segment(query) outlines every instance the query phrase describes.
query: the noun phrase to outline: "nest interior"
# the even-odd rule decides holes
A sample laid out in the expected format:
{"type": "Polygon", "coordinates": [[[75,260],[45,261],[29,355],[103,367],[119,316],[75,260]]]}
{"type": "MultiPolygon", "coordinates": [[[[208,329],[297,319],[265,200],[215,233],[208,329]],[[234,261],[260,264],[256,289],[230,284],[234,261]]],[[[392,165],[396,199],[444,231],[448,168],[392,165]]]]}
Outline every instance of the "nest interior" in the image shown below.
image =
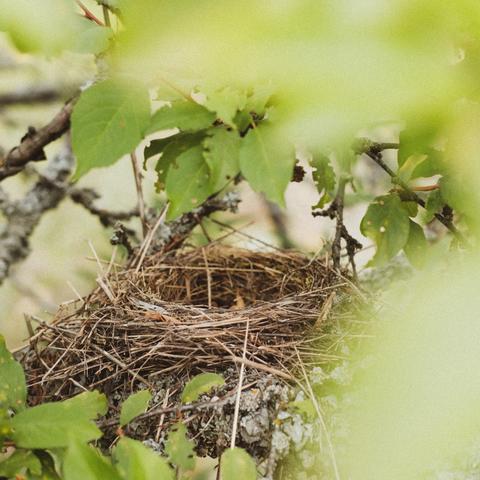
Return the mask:
{"type": "MultiPolygon", "coordinates": [[[[222,372],[226,378],[226,387],[235,390],[246,337],[246,358],[251,380],[253,370],[287,382],[298,352],[307,355],[315,347],[311,339],[321,334],[318,328],[334,292],[345,287],[346,283],[323,259],[310,259],[300,253],[280,251],[260,252],[213,244],[202,248],[184,248],[174,251],[146,256],[140,268],[134,266],[122,269],[113,267],[101,281],[102,285],[85,298],[82,306],[73,312],[60,311],[53,323],[41,325],[32,338],[23,360],[28,380],[31,403],[66,398],[87,389],[98,389],[105,392],[114,403],[138,388],[148,387],[158,392],[167,389],[172,403],[191,375],[206,371],[222,372]]],[[[156,395],[151,411],[170,405],[162,395],[156,395]]]]}

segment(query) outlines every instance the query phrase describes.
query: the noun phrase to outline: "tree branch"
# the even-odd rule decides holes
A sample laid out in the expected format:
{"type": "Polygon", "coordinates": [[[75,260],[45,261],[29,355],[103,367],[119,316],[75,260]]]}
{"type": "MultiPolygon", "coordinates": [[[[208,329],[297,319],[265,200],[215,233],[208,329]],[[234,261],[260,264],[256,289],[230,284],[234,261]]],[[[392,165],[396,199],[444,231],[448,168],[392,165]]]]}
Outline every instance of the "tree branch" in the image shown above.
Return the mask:
{"type": "MultiPolygon", "coordinates": [[[[354,149],[357,154],[365,154],[386,172],[391,178],[393,183],[399,186],[407,196],[408,199],[415,202],[423,208],[426,208],[426,203],[409,185],[396,175],[396,173],[387,165],[383,159],[382,154],[383,151],[389,149],[399,149],[399,143],[381,143],[373,142],[367,139],[361,139],[354,149]]],[[[459,241],[463,244],[467,243],[465,238],[458,230],[449,218],[440,213],[435,213],[435,218],[447,228],[455,237],[459,241]]]]}
{"type": "Polygon", "coordinates": [[[61,137],[70,127],[70,117],[77,99],[77,96],[68,101],[52,120],[45,126],[38,130],[31,127],[18,146],[13,148],[6,156],[0,159],[0,181],[8,177],[18,173],[31,161],[40,161],[46,158],[43,149],[46,145],[61,137]]]}
{"type": "Polygon", "coordinates": [[[60,97],[60,91],[49,87],[31,89],[30,87],[26,89],[19,89],[13,92],[7,93],[0,95],[0,108],[6,106],[22,104],[42,103],[46,103],[58,100],[60,97]]]}

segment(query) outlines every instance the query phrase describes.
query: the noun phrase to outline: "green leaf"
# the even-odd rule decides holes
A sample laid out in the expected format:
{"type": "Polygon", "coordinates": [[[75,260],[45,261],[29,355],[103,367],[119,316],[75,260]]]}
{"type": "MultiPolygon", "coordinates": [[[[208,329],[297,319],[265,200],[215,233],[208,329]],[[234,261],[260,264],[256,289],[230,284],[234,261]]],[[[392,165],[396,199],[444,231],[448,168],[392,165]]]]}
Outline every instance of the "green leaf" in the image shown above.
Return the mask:
{"type": "Polygon", "coordinates": [[[85,392],[71,399],[61,402],[45,403],[22,411],[11,419],[10,425],[13,429],[12,439],[18,447],[25,448],[39,449],[60,448],[68,446],[72,438],[83,443],[100,438],[103,434],[92,421],[99,415],[104,414],[106,410],[106,401],[105,396],[94,392],[85,392]]]}
{"type": "Polygon", "coordinates": [[[176,164],[169,168],[166,179],[166,190],[168,198],[171,203],[168,213],[168,219],[173,219],[185,212],[190,211],[199,205],[213,193],[210,184],[209,172],[208,167],[203,156],[203,150],[201,146],[197,146],[186,151],[176,158],[176,164]]]}
{"type": "Polygon", "coordinates": [[[427,158],[427,156],[423,154],[415,154],[410,156],[405,160],[401,166],[398,171],[398,176],[401,180],[405,182],[409,182],[412,178],[413,173],[427,158]]]}
{"type": "Polygon", "coordinates": [[[134,150],[143,137],[150,120],[150,105],[148,91],[140,86],[111,80],[107,80],[89,88],[83,92],[73,111],[72,118],[72,147],[77,159],[77,167],[74,178],[79,178],[92,168],[109,166],[126,154],[134,150]]]}
{"type": "Polygon", "coordinates": [[[172,464],[185,470],[192,470],[195,466],[194,442],[187,438],[185,425],[181,423],[177,423],[170,431],[165,447],[165,451],[168,456],[169,460],[172,464]]]}
{"type": "Polygon", "coordinates": [[[113,455],[117,469],[122,479],[127,480],[174,480],[175,476],[173,471],[169,466],[166,460],[138,441],[123,437],[114,450],[113,455]]]}
{"type": "Polygon", "coordinates": [[[266,84],[261,85],[256,85],[253,89],[248,95],[245,103],[244,110],[249,113],[252,112],[258,115],[264,115],[266,108],[270,101],[274,91],[273,86],[266,84]]]}
{"type": "Polygon", "coordinates": [[[129,396],[122,405],[120,419],[120,426],[123,426],[127,424],[135,418],[143,413],[148,409],[148,405],[152,398],[152,394],[147,390],[141,390],[129,396]]]}
{"type": "Polygon", "coordinates": [[[398,164],[400,169],[409,157],[415,154],[427,154],[432,148],[431,146],[434,142],[437,135],[437,128],[438,124],[434,121],[430,122],[424,122],[421,126],[417,125],[413,128],[408,128],[402,131],[399,136],[398,164]]]}
{"type": "Polygon", "coordinates": [[[19,477],[27,472],[27,471],[34,475],[40,475],[42,471],[42,466],[40,461],[34,453],[29,450],[17,449],[14,453],[4,460],[0,461],[0,477],[19,477]]]}
{"type": "Polygon", "coordinates": [[[211,111],[216,113],[216,116],[226,124],[235,128],[235,124],[233,120],[237,113],[245,108],[247,99],[246,92],[242,90],[229,86],[219,89],[205,89],[204,92],[207,96],[205,106],[211,111]]]}
{"type": "Polygon", "coordinates": [[[208,392],[215,387],[224,385],[225,381],[221,375],[214,373],[202,373],[192,378],[186,385],[183,390],[181,399],[183,403],[188,403],[196,401],[203,394],[208,392]]]}
{"type": "Polygon", "coordinates": [[[284,193],[288,184],[291,180],[295,161],[295,154],[293,148],[278,135],[273,130],[270,126],[261,124],[248,132],[248,133],[242,140],[240,151],[240,165],[241,171],[254,190],[263,192],[267,197],[270,200],[284,207],[284,193]]]}
{"type": "Polygon", "coordinates": [[[313,403],[310,399],[305,400],[299,400],[291,402],[287,405],[291,408],[296,412],[301,414],[308,418],[314,418],[317,416],[317,412],[313,403]]]}
{"type": "Polygon", "coordinates": [[[440,213],[445,203],[441,191],[442,190],[438,189],[431,192],[428,196],[426,202],[426,209],[425,222],[427,223],[431,222],[434,218],[436,213],[440,213]]]}
{"type": "Polygon", "coordinates": [[[82,27],[78,30],[72,49],[73,50],[78,53],[86,53],[97,54],[106,50],[109,46],[110,40],[114,34],[111,28],[98,25],[93,22],[83,18],[78,19],[83,23],[82,27]]]}
{"type": "Polygon", "coordinates": [[[148,128],[147,133],[151,133],[168,129],[177,128],[182,131],[196,131],[205,129],[212,125],[216,118],[215,114],[210,111],[201,105],[193,101],[179,100],[172,103],[171,107],[167,105],[159,109],[152,117],[150,126],[148,128]]]}
{"type": "Polygon", "coordinates": [[[78,411],[80,415],[84,416],[84,417],[93,419],[106,414],[108,409],[108,401],[106,395],[95,390],[93,391],[86,391],[62,402],[65,405],[78,411]]]}
{"type": "Polygon", "coordinates": [[[410,220],[410,224],[409,235],[408,240],[404,247],[405,254],[414,267],[418,268],[422,268],[425,263],[426,255],[428,244],[422,227],[417,223],[410,220]]]}
{"type": "Polygon", "coordinates": [[[24,371],[21,365],[15,361],[13,357],[7,348],[4,337],[0,335],[0,410],[7,410],[9,407],[15,411],[21,411],[25,406],[27,391],[24,371]]]}
{"type": "Polygon", "coordinates": [[[336,183],[335,172],[328,157],[323,154],[319,153],[313,155],[310,163],[314,170],[312,171],[313,180],[321,196],[317,204],[312,208],[324,208],[322,207],[332,199],[336,183]]]}
{"type": "Polygon", "coordinates": [[[204,156],[210,170],[210,175],[211,187],[213,191],[219,191],[231,180],[239,173],[239,164],[240,138],[235,131],[229,131],[224,128],[215,128],[210,130],[208,135],[203,142],[204,148],[204,156]]]}
{"type": "Polygon", "coordinates": [[[225,451],[221,457],[221,476],[222,480],[253,480],[257,479],[256,465],[252,458],[244,449],[236,447],[225,451]]]}
{"type": "Polygon", "coordinates": [[[361,223],[361,230],[364,235],[374,240],[377,246],[377,251],[371,263],[378,265],[383,264],[396,255],[405,245],[408,239],[409,234],[410,222],[407,210],[403,207],[402,202],[397,194],[391,194],[376,198],[370,205],[361,223]]]}
{"type": "Polygon", "coordinates": [[[157,191],[164,189],[168,172],[171,166],[176,164],[176,160],[181,154],[194,147],[199,146],[205,137],[205,132],[198,132],[191,134],[186,133],[176,135],[167,139],[162,139],[157,141],[153,141],[145,155],[152,156],[158,153],[163,153],[157,162],[155,169],[157,173],[157,180],[156,185],[157,191]],[[164,142],[164,140],[168,140],[168,142],[164,142]]]}
{"type": "Polygon", "coordinates": [[[77,441],[72,441],[69,445],[66,453],[63,465],[64,480],[120,480],[120,476],[107,458],[102,455],[94,448],[77,441]]]}

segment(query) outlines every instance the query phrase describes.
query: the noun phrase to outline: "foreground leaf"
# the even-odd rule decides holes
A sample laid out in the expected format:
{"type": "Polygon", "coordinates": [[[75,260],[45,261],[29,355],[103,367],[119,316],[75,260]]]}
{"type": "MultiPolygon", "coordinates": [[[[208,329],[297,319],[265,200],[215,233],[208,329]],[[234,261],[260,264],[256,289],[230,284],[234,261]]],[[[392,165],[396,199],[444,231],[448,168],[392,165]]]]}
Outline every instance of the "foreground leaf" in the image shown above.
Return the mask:
{"type": "Polygon", "coordinates": [[[229,86],[219,89],[205,89],[205,91],[207,98],[205,105],[210,111],[215,112],[217,117],[221,119],[226,124],[235,127],[233,120],[237,112],[243,110],[246,104],[247,98],[246,92],[229,86]]]}
{"type": "Polygon", "coordinates": [[[12,477],[21,478],[21,475],[27,472],[27,471],[34,475],[40,475],[42,472],[42,466],[40,461],[34,453],[28,450],[22,450],[18,449],[10,456],[6,459],[0,462],[0,477],[5,477],[9,478],[12,477]]]}
{"type": "Polygon", "coordinates": [[[97,450],[90,446],[84,444],[77,441],[72,441],[68,447],[63,466],[64,480],[120,480],[120,476],[111,464],[108,459],[101,455],[97,450]]]}
{"type": "Polygon", "coordinates": [[[418,268],[422,268],[424,266],[425,262],[428,244],[422,227],[417,223],[410,220],[410,225],[408,241],[404,247],[405,254],[414,267],[418,268]]]}
{"type": "Polygon", "coordinates": [[[203,150],[201,146],[197,146],[188,150],[176,158],[176,165],[169,168],[166,179],[166,190],[168,198],[171,203],[168,215],[168,219],[173,219],[185,212],[190,211],[202,203],[213,192],[210,185],[208,167],[203,156],[203,150]]]}
{"type": "Polygon", "coordinates": [[[213,128],[203,142],[205,149],[204,156],[210,170],[210,177],[211,187],[213,191],[219,191],[231,180],[239,173],[239,164],[240,138],[235,131],[229,131],[224,128],[213,128]]]}
{"type": "Polygon", "coordinates": [[[293,148],[275,133],[270,126],[261,125],[251,129],[248,133],[242,140],[240,152],[240,165],[241,171],[254,190],[265,193],[268,199],[283,206],[284,204],[284,193],[286,188],[292,177],[293,169],[295,161],[295,156],[293,148]]]}
{"type": "Polygon", "coordinates": [[[312,208],[323,208],[323,206],[331,200],[335,187],[336,181],[335,176],[335,172],[328,157],[321,153],[317,153],[312,156],[311,165],[314,169],[312,173],[313,179],[314,182],[320,195],[320,198],[317,204],[312,208]]]}
{"type": "Polygon", "coordinates": [[[79,178],[92,168],[109,166],[126,154],[134,150],[143,137],[150,120],[150,107],[148,91],[140,86],[126,84],[111,80],[107,80],[91,87],[83,92],[73,111],[72,118],[72,147],[77,160],[77,167],[74,178],[79,178]]]}
{"type": "Polygon", "coordinates": [[[27,394],[25,375],[22,367],[13,357],[7,348],[4,337],[0,335],[0,410],[11,408],[16,411],[20,411],[24,408],[27,394]]]}
{"type": "Polygon", "coordinates": [[[254,461],[252,458],[244,449],[236,447],[225,451],[221,457],[221,476],[222,480],[255,480],[257,477],[256,466],[254,461]]]}
{"type": "Polygon", "coordinates": [[[124,437],[119,442],[113,453],[113,456],[119,473],[122,479],[127,480],[174,480],[175,476],[173,471],[164,459],[138,441],[124,437]]]}
{"type": "Polygon", "coordinates": [[[173,426],[169,434],[165,447],[165,451],[168,456],[170,462],[176,466],[186,470],[192,470],[195,466],[194,442],[187,438],[186,431],[186,427],[183,423],[178,423],[173,426]]]}
{"type": "Polygon", "coordinates": [[[71,440],[86,442],[100,438],[103,434],[91,420],[106,412],[106,402],[105,397],[97,392],[86,392],[78,396],[66,401],[42,404],[21,412],[11,419],[10,425],[13,429],[12,439],[19,448],[43,449],[67,447],[71,440]]]}
{"type": "Polygon", "coordinates": [[[401,200],[397,194],[391,194],[376,198],[370,205],[361,223],[361,230],[364,235],[374,240],[377,246],[377,250],[372,262],[378,265],[383,264],[396,255],[405,245],[408,239],[410,226],[409,214],[402,204],[401,200]]]}
{"type": "Polygon", "coordinates": [[[187,403],[196,401],[203,394],[208,392],[215,387],[224,385],[225,381],[221,375],[214,373],[202,373],[194,377],[188,382],[184,388],[181,399],[183,403],[187,403]]]}
{"type": "Polygon", "coordinates": [[[124,426],[135,418],[143,413],[148,409],[148,405],[152,398],[152,394],[147,390],[141,390],[131,395],[123,402],[121,410],[120,421],[120,426],[124,426]]]}
{"type": "Polygon", "coordinates": [[[172,103],[171,107],[167,105],[159,109],[153,116],[149,127],[147,133],[151,133],[168,129],[177,128],[182,131],[195,131],[205,129],[212,125],[216,118],[215,114],[205,108],[201,105],[193,101],[179,100],[172,103]]]}

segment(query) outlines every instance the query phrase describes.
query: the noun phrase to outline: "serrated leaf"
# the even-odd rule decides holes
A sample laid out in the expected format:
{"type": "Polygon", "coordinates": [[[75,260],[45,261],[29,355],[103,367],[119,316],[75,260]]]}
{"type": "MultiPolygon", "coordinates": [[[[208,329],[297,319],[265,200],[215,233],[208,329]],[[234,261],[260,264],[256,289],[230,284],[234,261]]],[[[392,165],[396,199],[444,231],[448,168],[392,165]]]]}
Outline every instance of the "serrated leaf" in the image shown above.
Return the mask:
{"type": "Polygon", "coordinates": [[[193,101],[179,100],[172,102],[171,106],[166,105],[159,109],[153,116],[149,127],[146,133],[151,133],[168,129],[177,128],[181,131],[196,131],[205,129],[211,126],[216,119],[216,115],[201,105],[193,101]]]}
{"type": "Polygon", "coordinates": [[[242,448],[235,447],[235,448],[227,450],[221,455],[221,480],[257,480],[257,475],[256,466],[254,461],[250,455],[242,448]]]}
{"type": "Polygon", "coordinates": [[[241,171],[254,190],[265,193],[268,199],[282,206],[285,204],[284,195],[287,186],[291,179],[295,162],[295,153],[292,147],[286,142],[268,125],[260,125],[248,132],[241,142],[240,153],[240,165],[241,171]]]}
{"type": "Polygon", "coordinates": [[[434,218],[436,213],[440,212],[445,204],[445,202],[442,196],[441,190],[437,189],[429,193],[426,202],[426,213],[424,221],[427,223],[431,222],[434,218]]]}
{"type": "Polygon", "coordinates": [[[145,413],[152,398],[151,392],[147,390],[141,390],[129,396],[123,403],[121,408],[120,421],[120,426],[124,426],[141,414],[145,413]]]}
{"type": "Polygon", "coordinates": [[[422,227],[417,223],[410,220],[410,224],[409,235],[408,240],[404,247],[404,251],[407,257],[414,267],[418,268],[422,268],[425,263],[426,255],[428,244],[422,227]]]}
{"type": "Polygon", "coordinates": [[[407,210],[403,207],[402,202],[397,194],[391,194],[376,198],[369,206],[366,214],[362,220],[361,225],[361,230],[364,235],[374,240],[377,246],[377,250],[372,262],[377,265],[383,264],[396,255],[405,245],[408,239],[409,234],[410,222],[407,210]]]}
{"type": "Polygon", "coordinates": [[[148,91],[140,86],[112,80],[107,80],[91,87],[84,91],[74,108],[72,116],[72,147],[77,160],[77,167],[74,178],[79,178],[92,168],[109,166],[128,153],[134,150],[142,139],[150,120],[150,104],[148,91]]]}
{"type": "Polygon", "coordinates": [[[187,438],[185,425],[181,423],[177,423],[170,430],[167,441],[165,445],[165,451],[169,459],[172,464],[185,470],[192,470],[195,466],[194,442],[187,438]]]}
{"type": "Polygon", "coordinates": [[[127,480],[174,480],[175,476],[173,471],[169,466],[165,459],[164,459],[140,442],[124,437],[120,439],[117,446],[114,450],[113,455],[117,469],[122,479],[127,480]]]}
{"type": "Polygon", "coordinates": [[[229,131],[224,128],[214,128],[207,133],[209,133],[203,142],[204,148],[204,156],[210,171],[210,177],[211,187],[213,191],[219,191],[239,173],[239,164],[240,138],[235,131],[229,131]]]}
{"type": "Polygon", "coordinates": [[[27,391],[24,371],[22,367],[13,357],[7,348],[4,337],[0,334],[0,410],[5,410],[10,408],[16,411],[22,410],[25,406],[27,391]]]}
{"type": "Polygon", "coordinates": [[[222,120],[226,124],[235,127],[233,120],[237,113],[245,108],[247,96],[245,91],[232,87],[228,86],[220,89],[205,89],[204,93],[207,95],[205,105],[210,111],[215,112],[217,117],[222,120]]]}
{"type": "Polygon", "coordinates": [[[214,373],[203,373],[197,375],[190,380],[185,386],[183,391],[181,399],[183,403],[188,403],[196,401],[203,394],[208,392],[215,387],[224,385],[225,381],[221,375],[214,373]]]}
{"type": "Polygon", "coordinates": [[[28,450],[17,449],[14,453],[4,460],[0,461],[0,477],[5,477],[9,478],[13,477],[18,478],[27,472],[27,471],[34,475],[40,475],[42,471],[42,466],[40,461],[34,453],[28,450]]]}
{"type": "Polygon", "coordinates": [[[265,112],[266,108],[270,101],[274,91],[273,86],[268,84],[264,84],[262,85],[256,85],[251,92],[247,96],[244,108],[246,112],[252,112],[256,114],[262,116],[265,112]]]}
{"type": "Polygon", "coordinates": [[[169,220],[175,218],[181,214],[190,211],[199,205],[214,192],[211,188],[208,167],[203,156],[203,149],[200,145],[189,149],[176,158],[175,165],[168,169],[166,180],[166,188],[167,196],[170,202],[170,206],[167,217],[169,220]]]}
{"type": "Polygon", "coordinates": [[[100,438],[102,434],[92,420],[106,412],[106,398],[97,392],[85,392],[71,399],[60,402],[45,403],[22,411],[11,419],[10,424],[13,430],[11,437],[17,446],[22,448],[43,449],[66,447],[72,439],[82,442],[86,442],[100,438]]]}
{"type": "Polygon", "coordinates": [[[72,441],[69,445],[63,463],[63,468],[64,480],[120,480],[120,476],[107,458],[100,454],[97,450],[92,447],[76,441],[72,441]]]}
{"type": "Polygon", "coordinates": [[[316,186],[318,191],[321,196],[317,204],[312,208],[321,208],[333,198],[333,194],[336,182],[335,172],[330,162],[329,158],[326,155],[319,153],[313,155],[310,163],[313,168],[312,175],[314,183],[316,186]]]}

